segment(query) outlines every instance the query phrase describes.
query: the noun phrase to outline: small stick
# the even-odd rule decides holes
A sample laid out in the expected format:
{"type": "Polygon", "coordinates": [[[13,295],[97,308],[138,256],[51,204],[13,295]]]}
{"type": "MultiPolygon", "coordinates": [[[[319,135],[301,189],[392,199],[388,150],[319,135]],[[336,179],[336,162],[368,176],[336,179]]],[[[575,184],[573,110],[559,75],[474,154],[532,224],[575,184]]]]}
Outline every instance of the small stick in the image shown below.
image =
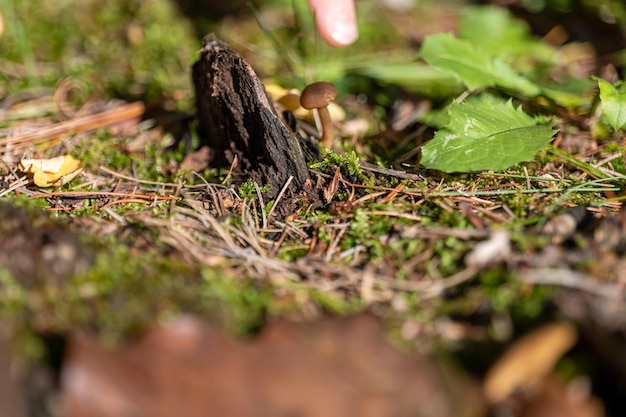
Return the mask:
{"type": "Polygon", "coordinates": [[[39,143],[51,141],[63,136],[94,130],[103,127],[116,124],[120,122],[138,117],[144,114],[145,110],[145,105],[141,102],[135,102],[102,112],[62,122],[27,133],[11,137],[0,139],[0,152],[28,146],[39,143]]]}

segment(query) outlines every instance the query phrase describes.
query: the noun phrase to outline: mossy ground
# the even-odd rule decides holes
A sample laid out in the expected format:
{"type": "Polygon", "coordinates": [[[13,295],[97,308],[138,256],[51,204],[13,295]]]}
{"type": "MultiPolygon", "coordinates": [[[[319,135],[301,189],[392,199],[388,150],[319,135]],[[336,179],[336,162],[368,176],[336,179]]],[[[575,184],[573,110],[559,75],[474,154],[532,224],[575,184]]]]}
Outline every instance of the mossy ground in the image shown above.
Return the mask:
{"type": "MultiPolygon", "coordinates": [[[[388,129],[394,103],[414,99],[418,89],[432,106],[440,106],[442,91],[455,90],[441,74],[420,85],[397,85],[391,72],[371,78],[385,53],[400,57],[408,65],[413,56],[410,27],[396,27],[404,20],[387,13],[376,25],[380,4],[362,2],[362,37],[358,49],[334,50],[321,44],[303,7],[273,2],[256,11],[264,32],[250,16],[214,23],[213,29],[248,57],[254,68],[271,82],[295,89],[316,78],[337,83],[349,120],[340,125],[343,139],[324,161],[310,167],[314,178],[328,198],[323,206],[310,206],[303,200],[291,216],[282,217],[271,211],[274,202],[263,198],[263,185],[233,179],[228,170],[206,168],[197,174],[177,169],[196,143],[193,137],[180,141],[173,131],[144,121],[67,136],[41,146],[15,150],[3,148],[3,190],[19,178],[13,168],[24,155],[40,157],[69,153],[86,164],[81,176],[46,194],[31,185],[2,196],[2,202],[24,208],[31,217],[46,219],[72,231],[92,255],[87,269],[52,283],[42,279],[30,287],[4,269],[0,273],[0,312],[25,334],[91,329],[112,344],[180,312],[193,313],[245,336],[275,318],[312,319],[324,314],[344,314],[365,309],[387,318],[407,346],[455,353],[465,362],[473,344],[506,340],[511,334],[560,316],[553,303],[555,287],[525,283],[520,274],[533,258],[555,244],[539,230],[554,215],[574,206],[593,206],[599,216],[615,214],[622,198],[624,147],[617,133],[599,140],[591,131],[584,131],[582,148],[602,147],[596,154],[553,149],[504,172],[454,175],[419,170],[413,150],[433,132],[425,127],[417,132],[388,129]],[[469,273],[465,258],[494,229],[508,229],[512,246],[511,258],[469,273]],[[409,172],[372,170],[361,161],[390,165],[395,161],[409,172]],[[458,323],[463,330],[454,337],[442,330],[444,321],[458,323]],[[350,120],[366,125],[356,132],[348,129],[350,120]],[[407,323],[419,324],[420,331],[408,332],[407,323]],[[338,168],[342,179],[332,184],[338,168]]],[[[5,27],[0,39],[0,96],[22,104],[3,108],[0,117],[3,139],[19,131],[77,116],[95,102],[104,105],[114,99],[143,100],[169,113],[193,112],[189,72],[201,42],[189,23],[169,1],[0,1],[5,27]]],[[[593,275],[605,255],[586,250],[597,245],[589,235],[579,235],[571,243],[582,255],[573,263],[570,248],[560,249],[564,266],[593,275]]],[[[449,6],[438,9],[434,2],[428,10],[443,19],[432,23],[431,32],[447,27],[449,6]]],[[[29,352],[41,352],[34,337],[26,337],[29,352]]],[[[561,130],[580,133],[580,125],[561,130]]]]}

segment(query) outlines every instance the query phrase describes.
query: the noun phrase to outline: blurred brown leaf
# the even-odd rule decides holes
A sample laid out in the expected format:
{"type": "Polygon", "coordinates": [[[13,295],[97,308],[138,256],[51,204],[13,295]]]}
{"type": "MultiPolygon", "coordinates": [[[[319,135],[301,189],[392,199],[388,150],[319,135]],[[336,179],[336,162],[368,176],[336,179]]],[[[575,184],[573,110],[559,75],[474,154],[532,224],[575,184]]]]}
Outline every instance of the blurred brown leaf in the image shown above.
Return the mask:
{"type": "Polygon", "coordinates": [[[66,417],[88,417],[245,416],[308,416],[312,417],[379,416],[476,416],[482,414],[483,408],[479,391],[465,379],[456,375],[452,378],[432,363],[399,352],[389,345],[376,321],[367,315],[347,318],[329,319],[310,324],[279,323],[268,327],[258,338],[247,342],[234,342],[190,317],[180,317],[165,327],[152,330],[137,342],[118,352],[106,351],[90,337],[74,337],[71,341],[67,360],[62,373],[62,400],[66,417]]]}
{"type": "Polygon", "coordinates": [[[189,170],[199,172],[203,170],[208,167],[211,156],[211,152],[208,146],[203,146],[196,151],[188,154],[187,154],[181,164],[180,167],[181,170],[189,170]]]}
{"type": "Polygon", "coordinates": [[[493,403],[501,402],[518,389],[523,388],[537,388],[549,374],[556,363],[564,353],[572,347],[576,341],[577,335],[576,329],[572,324],[564,323],[552,323],[541,327],[524,336],[513,344],[505,353],[490,369],[485,379],[484,388],[486,398],[493,403]]]}

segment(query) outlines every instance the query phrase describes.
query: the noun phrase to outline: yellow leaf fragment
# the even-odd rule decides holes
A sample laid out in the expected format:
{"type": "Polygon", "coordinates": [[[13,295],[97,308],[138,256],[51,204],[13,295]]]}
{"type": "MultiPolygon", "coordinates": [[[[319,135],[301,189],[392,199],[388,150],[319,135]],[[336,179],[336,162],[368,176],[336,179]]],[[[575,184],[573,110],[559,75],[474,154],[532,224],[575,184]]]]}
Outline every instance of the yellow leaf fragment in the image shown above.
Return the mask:
{"type": "Polygon", "coordinates": [[[31,176],[35,185],[42,187],[60,186],[70,181],[74,178],[81,172],[83,165],[81,161],[74,159],[71,155],[66,155],[48,159],[23,159],[19,164],[19,169],[31,176]]]}
{"type": "Polygon", "coordinates": [[[269,84],[265,86],[266,90],[274,102],[281,104],[286,109],[292,112],[298,119],[311,120],[313,119],[312,112],[301,107],[299,101],[300,92],[296,89],[288,90],[276,84],[269,84]]]}
{"type": "Polygon", "coordinates": [[[19,165],[19,169],[23,172],[33,174],[37,171],[54,172],[58,171],[63,164],[66,156],[58,156],[60,157],[45,159],[24,159],[20,161],[19,165]]]}
{"type": "MultiPolygon", "coordinates": [[[[286,109],[292,112],[298,119],[310,121],[314,119],[313,111],[304,109],[300,106],[299,99],[300,92],[296,89],[292,89],[288,90],[276,84],[268,84],[264,87],[272,99],[272,100],[282,105],[286,109]]],[[[328,108],[332,120],[336,122],[340,122],[346,119],[346,113],[344,109],[336,103],[330,102],[328,108]]]]}
{"type": "Polygon", "coordinates": [[[561,356],[573,346],[577,338],[576,328],[572,324],[564,323],[553,323],[541,327],[526,335],[514,343],[505,353],[491,368],[485,377],[484,390],[487,400],[493,403],[501,402],[518,389],[526,389],[536,387],[548,376],[561,356]]]}
{"type": "Polygon", "coordinates": [[[306,114],[307,110],[303,112],[303,110],[300,105],[300,96],[296,93],[288,93],[283,95],[275,100],[280,104],[286,109],[292,112],[300,111],[301,113],[306,114]]]}
{"type": "Polygon", "coordinates": [[[288,93],[288,90],[277,84],[271,83],[269,83],[264,85],[265,89],[272,99],[276,101],[277,100],[288,93]]]}

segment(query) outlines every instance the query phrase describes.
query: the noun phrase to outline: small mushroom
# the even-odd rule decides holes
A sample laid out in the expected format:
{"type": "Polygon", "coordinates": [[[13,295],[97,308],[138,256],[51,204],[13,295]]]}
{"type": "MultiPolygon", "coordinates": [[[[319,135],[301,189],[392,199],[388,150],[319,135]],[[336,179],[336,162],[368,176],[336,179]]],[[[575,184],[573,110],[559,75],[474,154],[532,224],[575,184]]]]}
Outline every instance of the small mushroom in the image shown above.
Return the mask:
{"type": "Polygon", "coordinates": [[[331,148],[333,140],[332,125],[328,108],[329,103],[337,97],[337,89],[333,84],[326,82],[315,82],[305,87],[300,96],[300,105],[307,110],[317,109],[319,116],[322,130],[321,143],[324,148],[331,148]]]}

